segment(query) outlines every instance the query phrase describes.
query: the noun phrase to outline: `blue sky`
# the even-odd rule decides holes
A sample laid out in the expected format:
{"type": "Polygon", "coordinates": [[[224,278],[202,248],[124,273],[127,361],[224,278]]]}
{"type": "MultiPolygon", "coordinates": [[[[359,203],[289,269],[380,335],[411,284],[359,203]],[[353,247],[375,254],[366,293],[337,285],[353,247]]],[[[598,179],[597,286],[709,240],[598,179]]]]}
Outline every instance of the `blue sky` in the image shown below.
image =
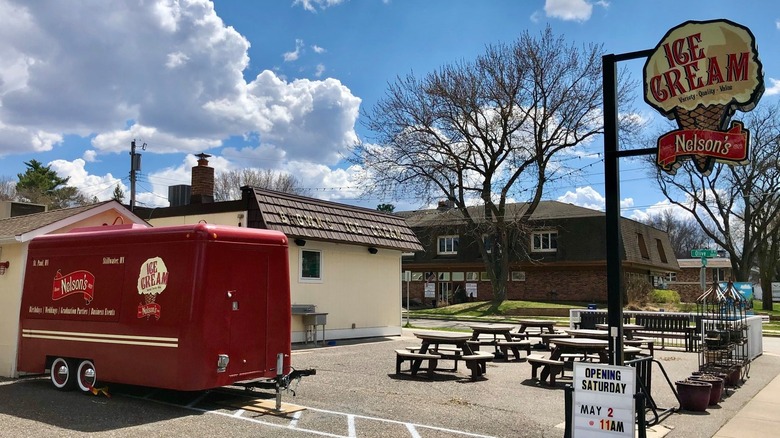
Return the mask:
{"type": "MultiPolygon", "coordinates": [[[[168,185],[189,184],[195,153],[211,153],[211,165],[219,171],[249,167],[292,172],[315,197],[374,208],[385,199],[360,199],[354,171],[342,160],[352,142],[373,137],[360,123],[360,111],[370,109],[397,76],[412,73],[421,76],[445,64],[477,57],[488,44],[511,42],[527,30],[536,35],[548,25],[572,44],[602,43],[606,53],[620,53],[653,48],[669,29],[687,20],[728,19],[750,28],[756,37],[765,72],[766,90],[761,105],[776,102],[780,88],[780,8],[774,0],[745,1],[513,0],[221,0],[214,4],[205,0],[27,1],[0,0],[0,177],[13,178],[25,169],[24,162],[35,159],[47,164],[88,195],[108,200],[118,182],[129,195],[129,151],[132,138],[146,144],[137,188],[139,205],[166,206],[168,185]]],[[[621,192],[623,215],[640,218],[666,204],[639,161],[621,161],[621,192]]],[[[544,197],[603,209],[603,163],[597,158],[581,159],[582,179],[550,187],[544,197]]],[[[636,108],[642,118],[657,122],[663,118],[641,100],[642,60],[625,63],[638,83],[636,108]]],[[[600,138],[585,148],[591,153],[603,150],[600,138]]],[[[393,201],[402,210],[425,206],[393,201]]]]}

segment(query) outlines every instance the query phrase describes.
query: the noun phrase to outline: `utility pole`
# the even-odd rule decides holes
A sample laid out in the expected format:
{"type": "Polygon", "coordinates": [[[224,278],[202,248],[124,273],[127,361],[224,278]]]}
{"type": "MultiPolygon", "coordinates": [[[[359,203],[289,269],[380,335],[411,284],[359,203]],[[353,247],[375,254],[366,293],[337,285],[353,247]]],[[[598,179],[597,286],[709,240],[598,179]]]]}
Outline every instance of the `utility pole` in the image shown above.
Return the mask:
{"type": "MultiPolygon", "coordinates": [[[[131,150],[130,154],[131,158],[130,169],[130,184],[131,188],[130,201],[130,208],[131,212],[134,211],[136,194],[136,172],[141,171],[141,154],[136,152],[136,143],[135,139],[131,141],[131,150]]],[[[147,143],[143,143],[142,150],[145,150],[146,144],[147,143]]]]}

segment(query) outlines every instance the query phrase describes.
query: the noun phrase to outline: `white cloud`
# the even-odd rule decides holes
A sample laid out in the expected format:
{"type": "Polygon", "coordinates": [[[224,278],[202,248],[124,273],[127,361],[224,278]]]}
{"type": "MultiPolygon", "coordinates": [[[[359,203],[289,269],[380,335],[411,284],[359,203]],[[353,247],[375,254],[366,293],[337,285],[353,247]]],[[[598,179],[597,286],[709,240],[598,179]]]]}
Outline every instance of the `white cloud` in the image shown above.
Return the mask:
{"type": "Polygon", "coordinates": [[[321,47],[317,45],[313,45],[311,46],[313,51],[318,54],[321,54],[326,52],[326,49],[321,47]]]}
{"type": "MultiPolygon", "coordinates": [[[[587,0],[546,0],[544,9],[547,16],[553,18],[557,18],[566,21],[577,21],[581,22],[589,20],[592,14],[593,4],[587,0]]],[[[608,3],[604,1],[598,1],[596,4],[603,7],[607,7],[608,3]]]]}
{"type": "Polygon", "coordinates": [[[97,152],[93,150],[85,150],[82,156],[82,159],[86,162],[95,162],[96,160],[97,152]]]}
{"type": "MultiPolygon", "coordinates": [[[[606,204],[606,199],[596,190],[589,186],[575,188],[575,192],[569,191],[557,198],[557,201],[571,204],[604,212],[606,204]]],[[[633,207],[635,201],[631,198],[626,198],[620,201],[621,215],[625,216],[624,210],[633,207]]]]}
{"type": "Polygon", "coordinates": [[[295,39],[295,50],[290,52],[286,52],[282,55],[285,62],[289,62],[297,60],[299,57],[304,44],[302,39],[295,39]]]}
{"type": "Polygon", "coordinates": [[[312,12],[316,12],[317,8],[323,10],[327,8],[341,4],[345,0],[293,0],[293,6],[300,5],[306,10],[312,12]]]}
{"type": "Polygon", "coordinates": [[[96,198],[101,201],[111,199],[115,188],[118,183],[125,191],[126,187],[122,183],[120,179],[116,178],[110,173],[103,176],[90,175],[85,168],[86,161],[82,159],[76,159],[72,161],[62,160],[55,160],[49,163],[50,168],[57,173],[58,177],[69,178],[68,183],[69,186],[78,187],[82,193],[89,199],[96,198]]]}
{"type": "Polygon", "coordinates": [[[320,77],[324,74],[325,70],[326,70],[324,65],[323,64],[319,64],[316,66],[315,73],[315,77],[320,77]]]}
{"type": "MultiPolygon", "coordinates": [[[[221,146],[226,138],[252,134],[286,152],[289,159],[324,159],[331,164],[342,149],[357,138],[354,128],[360,100],[336,79],[288,81],[266,70],[247,83],[243,74],[249,63],[249,42],[233,28],[225,25],[215,12],[211,2],[204,0],[153,0],[141,3],[92,0],[73,4],[0,0],[0,156],[35,151],[48,151],[61,145],[66,134],[92,138],[93,160],[106,153],[124,153],[133,137],[149,143],[148,153],[198,152],[221,146]],[[72,30],[89,28],[89,32],[76,32],[72,30]]],[[[339,2],[304,2],[313,7],[329,7],[339,2]]]]}
{"type": "Polygon", "coordinates": [[[775,79],[766,77],[768,78],[766,78],[770,85],[769,87],[765,88],[765,92],[764,94],[768,96],[780,94],[780,80],[775,79]]]}

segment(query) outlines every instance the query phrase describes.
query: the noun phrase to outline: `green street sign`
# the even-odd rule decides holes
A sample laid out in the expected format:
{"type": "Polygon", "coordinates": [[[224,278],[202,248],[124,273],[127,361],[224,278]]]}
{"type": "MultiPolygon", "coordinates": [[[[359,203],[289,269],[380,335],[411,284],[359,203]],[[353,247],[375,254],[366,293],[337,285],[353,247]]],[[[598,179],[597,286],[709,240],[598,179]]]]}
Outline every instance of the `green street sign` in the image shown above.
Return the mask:
{"type": "Polygon", "coordinates": [[[695,249],[691,251],[691,257],[694,258],[710,258],[717,257],[717,251],[712,249],[695,249]]]}

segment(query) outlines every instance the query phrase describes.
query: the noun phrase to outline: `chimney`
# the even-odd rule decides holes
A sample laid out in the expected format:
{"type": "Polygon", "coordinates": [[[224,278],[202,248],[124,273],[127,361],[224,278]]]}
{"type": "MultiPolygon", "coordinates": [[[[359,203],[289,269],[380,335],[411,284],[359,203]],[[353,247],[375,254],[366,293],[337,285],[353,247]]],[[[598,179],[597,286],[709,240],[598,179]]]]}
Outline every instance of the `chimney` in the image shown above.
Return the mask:
{"type": "Polygon", "coordinates": [[[204,153],[196,154],[198,158],[197,166],[192,168],[191,181],[191,191],[190,204],[214,203],[214,169],[208,166],[208,159],[212,156],[204,153]]]}

